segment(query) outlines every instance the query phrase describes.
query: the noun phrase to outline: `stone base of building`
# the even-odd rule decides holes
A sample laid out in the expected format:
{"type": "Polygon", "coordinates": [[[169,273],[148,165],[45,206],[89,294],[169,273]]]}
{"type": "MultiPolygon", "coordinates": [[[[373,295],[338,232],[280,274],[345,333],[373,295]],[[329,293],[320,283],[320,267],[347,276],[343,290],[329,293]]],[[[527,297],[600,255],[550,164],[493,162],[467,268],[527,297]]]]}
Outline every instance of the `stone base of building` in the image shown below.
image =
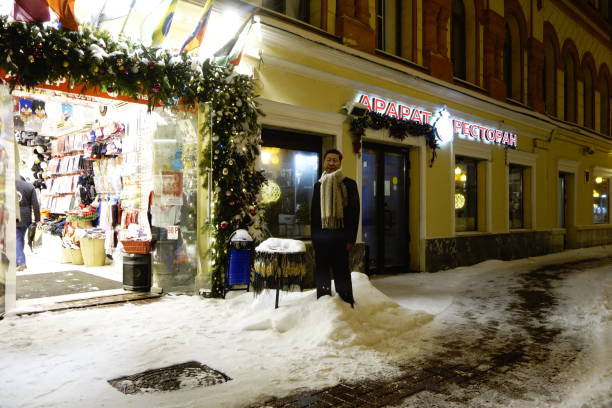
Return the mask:
{"type": "Polygon", "coordinates": [[[603,245],[612,244],[612,228],[608,226],[602,226],[594,225],[592,226],[583,226],[577,227],[570,233],[569,248],[579,248],[603,245]]]}
{"type": "Polygon", "coordinates": [[[471,265],[491,259],[511,260],[562,251],[565,247],[564,231],[530,231],[501,234],[494,234],[454,237],[450,238],[430,239],[426,240],[425,251],[425,265],[424,270],[431,272],[471,265]]]}

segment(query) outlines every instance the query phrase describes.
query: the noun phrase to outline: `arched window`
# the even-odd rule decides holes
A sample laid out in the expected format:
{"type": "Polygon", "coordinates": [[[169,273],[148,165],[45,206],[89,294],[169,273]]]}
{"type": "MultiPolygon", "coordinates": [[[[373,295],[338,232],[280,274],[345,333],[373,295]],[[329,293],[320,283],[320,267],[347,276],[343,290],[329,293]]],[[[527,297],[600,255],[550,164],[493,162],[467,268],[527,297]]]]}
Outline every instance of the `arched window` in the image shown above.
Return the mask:
{"type": "Polygon", "coordinates": [[[610,90],[611,85],[609,81],[609,75],[607,70],[600,69],[600,78],[599,82],[600,96],[599,105],[600,103],[600,133],[611,136],[610,115],[610,90]]]}
{"type": "Polygon", "coordinates": [[[377,47],[379,50],[411,60],[413,59],[413,34],[415,25],[413,19],[413,5],[411,0],[377,0],[376,5],[377,47]]]}
{"type": "Polygon", "coordinates": [[[556,103],[557,97],[557,64],[555,46],[550,38],[545,38],[544,45],[544,63],[543,76],[544,74],[543,86],[544,98],[546,113],[553,116],[557,116],[557,107],[556,103]]]}
{"type": "Polygon", "coordinates": [[[452,43],[451,46],[451,57],[453,64],[453,71],[455,77],[465,80],[467,79],[466,70],[466,13],[464,4],[462,0],[453,0],[452,5],[451,34],[452,43]]]}
{"type": "MultiPolygon", "coordinates": [[[[311,23],[310,14],[311,5],[309,0],[263,0],[263,7],[279,12],[307,23],[311,23]]],[[[320,21],[319,24],[314,24],[320,27],[320,21]]]]}
{"type": "Polygon", "coordinates": [[[577,99],[576,72],[576,64],[572,55],[568,52],[563,54],[564,68],[564,120],[572,122],[576,122],[576,103],[577,99]]]}
{"type": "Polygon", "coordinates": [[[584,68],[583,76],[584,75],[583,103],[584,126],[594,130],[595,126],[594,99],[594,74],[591,67],[587,65],[584,68]]]}
{"type": "Polygon", "coordinates": [[[520,31],[520,26],[516,17],[512,14],[506,17],[504,52],[504,80],[506,84],[506,96],[517,101],[522,101],[522,49],[520,31]]]}

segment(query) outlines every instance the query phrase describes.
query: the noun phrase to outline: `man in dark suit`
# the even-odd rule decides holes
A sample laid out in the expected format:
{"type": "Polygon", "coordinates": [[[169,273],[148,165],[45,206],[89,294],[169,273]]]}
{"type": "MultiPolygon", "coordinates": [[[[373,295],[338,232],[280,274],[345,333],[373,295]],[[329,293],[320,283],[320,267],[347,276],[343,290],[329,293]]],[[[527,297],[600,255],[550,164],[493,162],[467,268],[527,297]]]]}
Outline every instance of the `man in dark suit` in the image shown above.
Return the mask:
{"type": "Polygon", "coordinates": [[[354,302],[348,256],[355,243],[357,235],[360,211],[360,202],[356,181],[343,176],[341,171],[342,153],[335,149],[331,149],[324,153],[323,164],[324,171],[319,181],[315,184],[311,208],[311,222],[312,240],[315,252],[316,270],[317,298],[327,295],[331,295],[331,273],[333,273],[336,291],[343,300],[353,306],[354,302]]]}
{"type": "Polygon", "coordinates": [[[33,185],[28,182],[22,177],[16,182],[16,191],[20,209],[19,217],[16,226],[16,234],[17,238],[16,249],[17,254],[16,261],[18,271],[26,269],[26,260],[24,252],[24,239],[28,228],[32,222],[32,213],[34,213],[35,222],[40,222],[40,209],[36,191],[33,185]]]}

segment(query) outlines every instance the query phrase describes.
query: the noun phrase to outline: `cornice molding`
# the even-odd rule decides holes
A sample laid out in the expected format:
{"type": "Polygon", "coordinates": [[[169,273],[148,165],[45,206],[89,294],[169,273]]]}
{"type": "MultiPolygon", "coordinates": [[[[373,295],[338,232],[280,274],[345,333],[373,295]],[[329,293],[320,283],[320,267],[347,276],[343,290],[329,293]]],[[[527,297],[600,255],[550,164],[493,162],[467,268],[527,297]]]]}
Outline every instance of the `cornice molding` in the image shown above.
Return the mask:
{"type": "Polygon", "coordinates": [[[264,126],[272,126],[276,127],[335,136],[340,137],[342,134],[343,124],[346,119],[346,115],[327,112],[315,109],[292,105],[263,98],[257,99],[266,115],[260,120],[264,126]]]}
{"type": "Polygon", "coordinates": [[[537,155],[533,153],[516,150],[507,150],[507,159],[509,163],[516,164],[529,167],[535,167],[537,160],[537,155]]]}
{"type": "Polygon", "coordinates": [[[569,173],[577,174],[578,173],[578,169],[579,163],[576,161],[568,159],[560,158],[559,157],[557,168],[558,166],[558,171],[569,173]]]}
{"type": "Polygon", "coordinates": [[[454,152],[455,156],[466,156],[480,159],[490,161],[492,158],[492,153],[493,145],[484,143],[455,138],[453,142],[454,144],[454,152]]]}

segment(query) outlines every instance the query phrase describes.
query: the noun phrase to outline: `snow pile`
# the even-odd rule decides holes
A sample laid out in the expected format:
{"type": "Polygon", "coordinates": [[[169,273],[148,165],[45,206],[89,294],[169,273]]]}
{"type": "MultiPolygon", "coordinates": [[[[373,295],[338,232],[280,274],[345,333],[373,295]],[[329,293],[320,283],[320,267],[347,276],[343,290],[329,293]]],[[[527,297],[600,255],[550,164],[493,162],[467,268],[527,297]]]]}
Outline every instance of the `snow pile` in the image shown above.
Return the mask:
{"type": "Polygon", "coordinates": [[[279,253],[297,253],[306,251],[305,245],[303,241],[290,239],[268,238],[259,245],[257,246],[256,251],[264,252],[279,253]]]}
{"type": "Polygon", "coordinates": [[[345,347],[378,345],[378,351],[385,346],[384,339],[394,338],[429,322],[434,317],[426,313],[411,311],[400,306],[373,286],[366,275],[353,271],[352,278],[354,295],[356,303],[354,310],[336,295],[316,299],[316,291],[312,290],[300,293],[287,293],[281,298],[279,309],[275,310],[273,304],[274,291],[270,291],[254,298],[252,294],[244,294],[230,301],[242,306],[236,327],[241,330],[271,330],[292,338],[296,346],[309,347],[327,346],[341,349],[345,347]]]}

